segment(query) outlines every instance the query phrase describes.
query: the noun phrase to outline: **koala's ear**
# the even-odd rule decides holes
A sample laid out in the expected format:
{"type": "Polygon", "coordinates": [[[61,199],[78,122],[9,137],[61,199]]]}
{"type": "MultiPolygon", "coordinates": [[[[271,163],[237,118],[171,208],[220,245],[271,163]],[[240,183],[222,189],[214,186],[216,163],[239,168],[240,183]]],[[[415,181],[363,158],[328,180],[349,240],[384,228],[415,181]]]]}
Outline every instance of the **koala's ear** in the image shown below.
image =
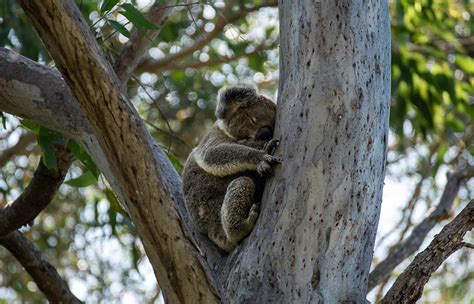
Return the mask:
{"type": "Polygon", "coordinates": [[[251,87],[232,87],[223,90],[219,92],[218,101],[216,109],[216,117],[219,119],[225,119],[229,117],[233,112],[239,108],[246,107],[251,105],[257,102],[258,96],[255,88],[251,87]]]}

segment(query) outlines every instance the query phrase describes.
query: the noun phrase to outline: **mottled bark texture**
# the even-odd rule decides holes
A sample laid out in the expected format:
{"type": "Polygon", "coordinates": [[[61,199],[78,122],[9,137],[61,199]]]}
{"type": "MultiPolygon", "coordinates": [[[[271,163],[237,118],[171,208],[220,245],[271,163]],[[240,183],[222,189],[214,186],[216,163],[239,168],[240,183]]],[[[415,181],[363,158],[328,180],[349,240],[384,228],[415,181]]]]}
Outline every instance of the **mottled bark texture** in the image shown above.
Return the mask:
{"type": "MultiPolygon", "coordinates": [[[[167,299],[172,303],[194,302],[213,303],[218,301],[207,274],[206,265],[202,260],[183,226],[175,203],[182,200],[178,175],[162,151],[156,148],[154,143],[132,105],[109,63],[104,59],[88,26],[73,1],[29,1],[25,0],[20,2],[31,23],[36,29],[78,103],[80,110],[88,121],[108,164],[102,166],[107,177],[126,205],[130,215],[136,226],[161,287],[167,299]]],[[[97,162],[104,159],[92,156],[97,162]]]]}
{"type": "Polygon", "coordinates": [[[280,1],[280,80],[276,137],[282,139],[277,154],[283,157],[283,164],[267,187],[260,217],[254,230],[242,249],[232,257],[237,261],[229,270],[225,291],[231,303],[365,303],[366,289],[378,220],[384,179],[390,91],[390,33],[387,3],[383,1],[289,1],[280,1]]]}

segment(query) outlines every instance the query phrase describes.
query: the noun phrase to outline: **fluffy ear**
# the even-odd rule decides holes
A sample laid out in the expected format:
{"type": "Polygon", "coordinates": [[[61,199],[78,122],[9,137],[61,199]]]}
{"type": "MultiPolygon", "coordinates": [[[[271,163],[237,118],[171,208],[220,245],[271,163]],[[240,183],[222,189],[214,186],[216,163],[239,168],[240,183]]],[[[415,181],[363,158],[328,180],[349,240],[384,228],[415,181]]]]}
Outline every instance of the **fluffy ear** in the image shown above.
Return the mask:
{"type": "Polygon", "coordinates": [[[218,101],[216,109],[216,115],[218,119],[225,119],[229,117],[233,112],[239,108],[246,107],[256,103],[258,98],[257,93],[255,88],[251,87],[232,87],[223,90],[219,92],[218,101]]]}

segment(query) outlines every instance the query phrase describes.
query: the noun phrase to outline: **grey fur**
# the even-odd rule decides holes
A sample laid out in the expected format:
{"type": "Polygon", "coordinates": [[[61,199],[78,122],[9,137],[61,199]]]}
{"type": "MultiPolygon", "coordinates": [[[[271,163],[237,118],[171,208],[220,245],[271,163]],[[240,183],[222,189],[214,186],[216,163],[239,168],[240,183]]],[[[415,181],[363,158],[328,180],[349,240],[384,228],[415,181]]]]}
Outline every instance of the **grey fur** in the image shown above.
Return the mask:
{"type": "Polygon", "coordinates": [[[216,117],[219,119],[224,119],[228,116],[232,114],[232,111],[236,110],[236,109],[249,106],[256,102],[258,98],[256,90],[252,87],[243,86],[241,87],[234,87],[223,90],[219,93],[218,100],[219,101],[216,108],[216,117]]]}
{"type": "Polygon", "coordinates": [[[271,173],[271,167],[281,161],[277,158],[270,155],[275,146],[276,140],[256,138],[257,131],[263,127],[274,128],[276,107],[272,101],[262,95],[258,95],[254,89],[246,88],[230,88],[220,94],[216,111],[216,116],[221,117],[187,159],[183,173],[183,190],[187,208],[195,225],[205,234],[220,248],[227,252],[232,251],[244,237],[250,233],[257,219],[259,206],[264,186],[264,176],[271,173]]]}

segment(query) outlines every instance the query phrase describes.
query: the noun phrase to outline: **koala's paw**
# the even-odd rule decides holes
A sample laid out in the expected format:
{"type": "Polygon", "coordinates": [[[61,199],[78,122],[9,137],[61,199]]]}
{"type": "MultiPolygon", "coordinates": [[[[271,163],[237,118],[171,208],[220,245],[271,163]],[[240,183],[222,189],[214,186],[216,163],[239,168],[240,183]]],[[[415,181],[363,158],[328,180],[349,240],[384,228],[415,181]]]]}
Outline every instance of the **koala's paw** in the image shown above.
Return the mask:
{"type": "Polygon", "coordinates": [[[259,163],[257,165],[257,172],[262,176],[271,175],[272,173],[272,166],[276,164],[281,163],[281,159],[277,157],[267,154],[268,155],[264,155],[263,160],[259,163]]]}
{"type": "Polygon", "coordinates": [[[273,154],[275,150],[278,146],[280,142],[278,139],[272,139],[266,143],[264,147],[264,151],[266,151],[266,153],[271,155],[273,154]]]}
{"type": "Polygon", "coordinates": [[[253,204],[251,207],[248,218],[247,219],[248,224],[252,225],[252,228],[255,223],[259,214],[259,207],[257,204],[253,204]]]}
{"type": "Polygon", "coordinates": [[[260,161],[257,165],[257,171],[260,176],[264,176],[269,175],[272,173],[272,168],[270,164],[264,160],[262,161],[260,161]]]}

